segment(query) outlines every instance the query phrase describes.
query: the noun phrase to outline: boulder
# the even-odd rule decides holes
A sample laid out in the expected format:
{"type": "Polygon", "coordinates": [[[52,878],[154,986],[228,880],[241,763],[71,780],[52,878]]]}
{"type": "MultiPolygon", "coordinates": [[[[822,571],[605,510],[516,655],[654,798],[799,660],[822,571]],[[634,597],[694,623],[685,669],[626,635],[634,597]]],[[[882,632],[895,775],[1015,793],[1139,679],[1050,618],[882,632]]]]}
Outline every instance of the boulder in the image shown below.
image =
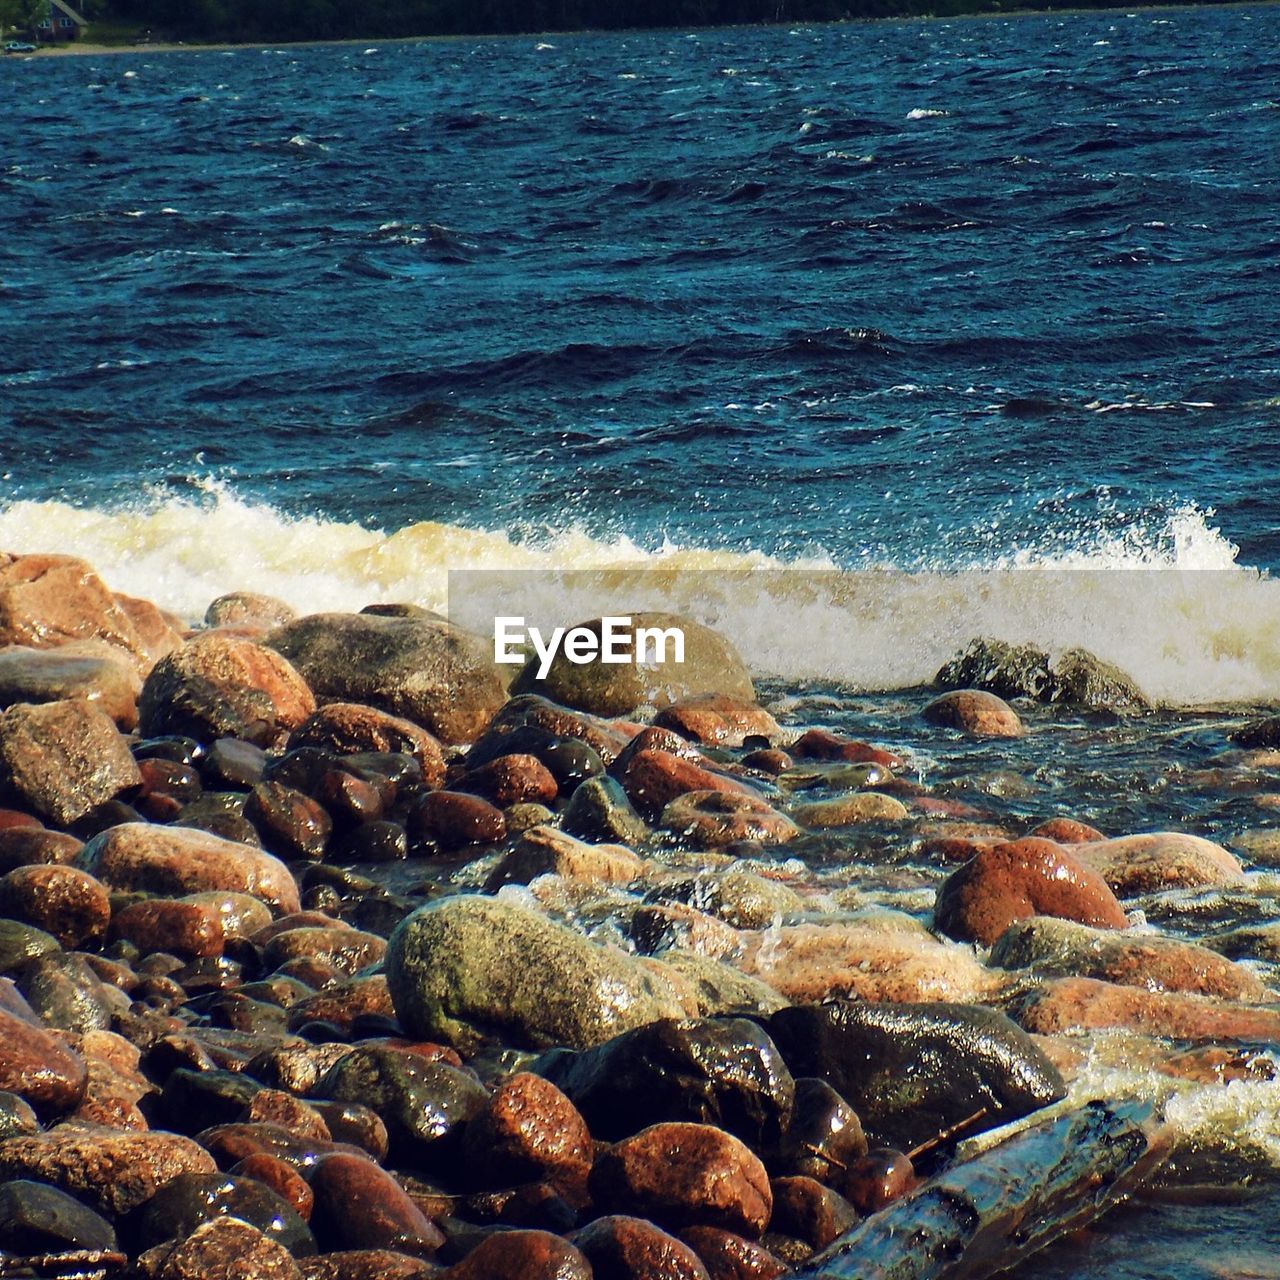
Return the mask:
{"type": "Polygon", "coordinates": [[[671,729],[690,741],[711,746],[740,747],[747,736],[756,736],[775,742],[783,736],[781,728],[771,714],[752,700],[745,700],[721,693],[706,693],[674,702],[660,710],[652,722],[656,725],[671,729]]]}
{"type": "Polygon", "coordinates": [[[412,721],[369,706],[346,702],[332,702],[318,709],[291,734],[288,743],[290,750],[306,746],[314,747],[342,756],[369,753],[401,753],[413,756],[422,767],[423,781],[429,786],[439,786],[444,779],[445,761],[441,745],[431,733],[412,721]]]}
{"type": "Polygon", "coordinates": [[[751,795],[718,790],[698,790],[680,795],[663,808],[659,821],[660,826],[688,841],[698,848],[722,848],[741,840],[751,840],[769,844],[784,844],[800,833],[796,823],[762,799],[751,795]]]}
{"type": "Polygon", "coordinates": [[[385,961],[388,984],[400,1021],[410,1035],[425,1039],[442,1039],[469,1053],[495,1034],[513,1045],[542,1048],[560,1045],[580,1048],[602,1043],[623,1030],[682,1012],[675,996],[635,958],[591,940],[532,911],[505,901],[465,895],[443,898],[412,913],[393,932],[385,961]]]}
{"type": "Polygon", "coordinates": [[[1025,732],[1022,722],[1012,707],[997,695],[976,689],[961,689],[946,693],[930,702],[922,711],[922,716],[928,723],[941,727],[958,730],[974,737],[1022,737],[1025,732]]]}
{"type": "Polygon", "coordinates": [[[19,1011],[0,1006],[0,1089],[24,1098],[39,1113],[46,1116],[58,1115],[73,1110],[83,1098],[88,1084],[88,1069],[82,1058],[43,1027],[29,1010],[23,1011],[24,1003],[7,980],[2,980],[9,993],[5,1001],[19,1011]]]}
{"type": "Polygon", "coordinates": [[[486,891],[493,892],[508,883],[528,884],[539,875],[551,874],[592,883],[626,884],[636,879],[644,869],[644,860],[622,845],[589,844],[550,826],[538,824],[524,832],[513,850],[499,862],[486,883],[486,891]]]}
{"type": "Polygon", "coordinates": [[[1165,832],[1127,836],[1071,845],[1071,855],[1100,876],[1119,897],[1131,897],[1170,888],[1226,887],[1245,884],[1244,870],[1239,861],[1220,845],[1203,838],[1183,833],[1165,832]]]}
{"type": "Polygon", "coordinates": [[[81,642],[73,642],[54,650],[45,650],[23,646],[10,646],[0,649],[0,709],[21,703],[39,704],[77,699],[96,707],[126,732],[136,727],[138,698],[142,683],[135,666],[124,653],[105,645],[81,642]]]}
{"type": "Polygon", "coordinates": [[[295,665],[319,698],[327,702],[353,702],[375,707],[425,727],[439,740],[448,744],[475,741],[506,698],[504,683],[493,662],[492,648],[481,638],[443,621],[427,618],[330,613],[303,617],[272,632],[267,642],[295,665]]]}

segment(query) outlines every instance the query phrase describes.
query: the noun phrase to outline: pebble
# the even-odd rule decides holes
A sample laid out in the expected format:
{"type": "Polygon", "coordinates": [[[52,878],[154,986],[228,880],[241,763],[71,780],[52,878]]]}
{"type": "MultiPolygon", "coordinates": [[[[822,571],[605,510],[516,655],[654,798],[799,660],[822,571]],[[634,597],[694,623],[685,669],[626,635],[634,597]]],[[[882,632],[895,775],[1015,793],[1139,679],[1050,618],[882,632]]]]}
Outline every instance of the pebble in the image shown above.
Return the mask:
{"type": "Polygon", "coordinates": [[[693,1249],[646,1220],[624,1215],[609,1215],[598,1218],[586,1227],[574,1233],[570,1238],[590,1264],[596,1277],[614,1277],[618,1280],[709,1280],[707,1270],[693,1249]]]}
{"type": "Polygon", "coordinates": [[[98,944],[104,939],[111,916],[110,897],[105,887],[91,875],[76,868],[56,864],[17,867],[0,879],[0,914],[41,928],[56,938],[63,947],[74,949],[98,944]]]}
{"type": "Polygon", "coordinates": [[[941,727],[958,730],[974,737],[1022,737],[1026,732],[1019,717],[1010,705],[996,694],[975,689],[949,691],[930,702],[921,714],[928,723],[941,727]]]}

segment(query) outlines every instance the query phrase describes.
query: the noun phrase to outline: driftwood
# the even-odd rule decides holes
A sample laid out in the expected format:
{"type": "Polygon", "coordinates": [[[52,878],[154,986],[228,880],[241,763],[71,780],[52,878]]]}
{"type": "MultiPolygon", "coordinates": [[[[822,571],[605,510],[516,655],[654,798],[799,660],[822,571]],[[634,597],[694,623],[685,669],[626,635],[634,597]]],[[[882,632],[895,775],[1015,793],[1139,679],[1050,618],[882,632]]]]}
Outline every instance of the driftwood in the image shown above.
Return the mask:
{"type": "Polygon", "coordinates": [[[795,1280],[978,1280],[1009,1268],[1069,1232],[1091,1222],[1127,1196],[1164,1160],[1163,1147],[1153,1136],[1150,1106],[1135,1103],[1107,1104],[1096,1102],[1018,1132],[1003,1142],[925,1182],[913,1192],[860,1223],[795,1272],[795,1280]]]}

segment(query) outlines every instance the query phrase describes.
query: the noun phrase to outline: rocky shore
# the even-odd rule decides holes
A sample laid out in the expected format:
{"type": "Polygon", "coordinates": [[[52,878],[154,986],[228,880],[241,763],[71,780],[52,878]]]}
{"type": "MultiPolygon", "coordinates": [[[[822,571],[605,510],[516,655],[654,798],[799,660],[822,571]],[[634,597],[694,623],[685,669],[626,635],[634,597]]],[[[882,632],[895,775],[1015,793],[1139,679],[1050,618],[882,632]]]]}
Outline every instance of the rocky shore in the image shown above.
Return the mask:
{"type": "MultiPolygon", "coordinates": [[[[1100,1064],[1158,1104],[1192,1086],[1204,1106],[1271,1083],[1280,1031],[1280,926],[1266,919],[1192,940],[1175,923],[1247,894],[1274,847],[1262,825],[1241,852],[1184,831],[1099,831],[1086,812],[1047,811],[1017,822],[930,787],[891,731],[877,743],[770,714],[728,639],[688,621],[689,659],[679,672],[555,665],[541,681],[527,669],[509,686],[488,642],[410,604],[299,618],[282,602],[243,593],[214,600],[199,627],[108,588],[87,564],[64,556],[0,556],[0,1245],[5,1275],[500,1280],[726,1280],[823,1273],[823,1255],[891,1205],[904,1212],[1007,1129],[1082,1105],[1100,1064]],[[868,868],[914,909],[894,909],[868,890],[868,868]],[[906,849],[930,874],[896,870],[906,849]]],[[[1145,712],[1145,700],[1127,676],[1091,658],[977,645],[951,663],[912,719],[943,742],[1020,741],[1027,708],[1077,707],[1116,718],[1145,712]]],[[[1179,1126],[1166,1114],[1158,1181],[1259,1177],[1272,1157],[1268,1144],[1179,1126]]],[[[1203,784],[1252,795],[1265,815],[1280,721],[1244,729],[1203,784]]]]}

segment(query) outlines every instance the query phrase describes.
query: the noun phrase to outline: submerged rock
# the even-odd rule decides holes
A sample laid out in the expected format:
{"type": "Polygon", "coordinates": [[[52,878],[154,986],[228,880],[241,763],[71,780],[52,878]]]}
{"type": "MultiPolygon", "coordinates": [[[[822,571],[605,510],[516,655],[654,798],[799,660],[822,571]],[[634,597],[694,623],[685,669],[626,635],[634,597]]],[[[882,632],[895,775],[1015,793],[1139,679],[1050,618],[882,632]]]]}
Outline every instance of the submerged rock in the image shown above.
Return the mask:
{"type": "MultiPolygon", "coordinates": [[[[47,1116],[61,1114],[74,1109],[84,1096],[88,1082],[88,1071],[83,1059],[40,1025],[32,1013],[25,1016],[0,1006],[0,1089],[24,1098],[39,1112],[47,1116]]],[[[22,1009],[22,1000],[6,982],[10,994],[5,997],[6,1004],[22,1009]]]]}
{"type": "Polygon", "coordinates": [[[930,724],[958,730],[975,737],[1021,737],[1026,732],[1016,712],[1002,699],[995,694],[975,689],[961,689],[944,694],[930,702],[922,711],[922,717],[930,724]]]}
{"type": "Polygon", "coordinates": [[[783,736],[781,728],[771,714],[752,700],[741,699],[722,693],[707,693],[676,701],[661,709],[653,721],[655,725],[671,729],[693,742],[713,746],[741,747],[745,737],[754,736],[776,742],[783,736]]]}
{"type": "Polygon", "coordinates": [[[739,841],[748,840],[771,844],[785,843],[799,834],[799,829],[794,821],[759,797],[716,790],[694,790],[679,796],[663,807],[658,825],[702,848],[722,848],[739,841]]]}

